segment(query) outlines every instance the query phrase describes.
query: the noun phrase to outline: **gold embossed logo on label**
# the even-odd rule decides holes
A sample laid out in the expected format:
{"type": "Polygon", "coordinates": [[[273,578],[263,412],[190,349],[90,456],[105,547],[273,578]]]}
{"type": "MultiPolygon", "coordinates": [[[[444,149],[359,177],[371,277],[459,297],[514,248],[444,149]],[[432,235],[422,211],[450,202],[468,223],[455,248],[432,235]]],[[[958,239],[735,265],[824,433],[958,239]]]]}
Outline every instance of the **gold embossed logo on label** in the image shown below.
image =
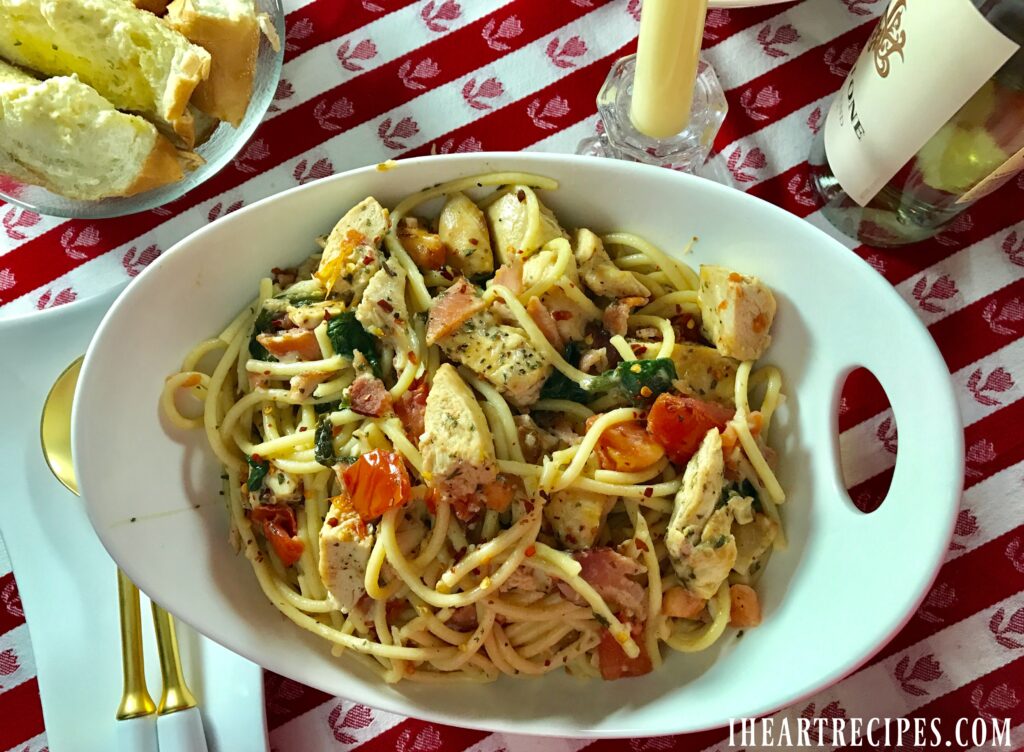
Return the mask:
{"type": "Polygon", "coordinates": [[[869,49],[873,52],[875,68],[881,78],[886,78],[891,70],[891,57],[898,54],[900,60],[904,61],[904,49],[907,39],[906,31],[902,29],[903,16],[906,11],[907,0],[894,0],[880,19],[879,23],[869,42],[869,49]]]}

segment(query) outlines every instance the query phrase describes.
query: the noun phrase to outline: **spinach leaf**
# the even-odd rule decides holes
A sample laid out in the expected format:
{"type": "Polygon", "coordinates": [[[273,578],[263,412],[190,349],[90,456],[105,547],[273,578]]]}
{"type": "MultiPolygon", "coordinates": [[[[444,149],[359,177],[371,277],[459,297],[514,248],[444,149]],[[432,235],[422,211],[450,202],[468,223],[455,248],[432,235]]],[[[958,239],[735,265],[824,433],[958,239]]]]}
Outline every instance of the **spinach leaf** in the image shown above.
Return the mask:
{"type": "Polygon", "coordinates": [[[275,296],[276,299],[284,300],[289,304],[296,307],[313,303],[322,302],[325,298],[325,292],[323,287],[318,280],[313,279],[296,282],[287,289],[275,296]]]}
{"type": "MultiPolygon", "coordinates": [[[[588,393],[575,382],[556,369],[551,374],[543,385],[540,395],[541,399],[558,399],[581,403],[586,403],[589,398],[588,393]]],[[[579,343],[575,341],[570,341],[565,348],[563,356],[570,365],[578,366],[581,355],[579,343]]]]}
{"type": "Polygon", "coordinates": [[[380,363],[376,348],[376,339],[365,330],[357,319],[353,311],[345,311],[332,318],[327,324],[327,334],[336,352],[340,354],[352,357],[355,351],[361,352],[371,366],[375,375],[381,377],[380,363]]]}
{"type": "Polygon", "coordinates": [[[335,463],[335,456],[333,444],[333,425],[328,416],[321,417],[317,424],[315,436],[315,449],[314,453],[315,459],[318,463],[326,467],[332,467],[335,463]]]}
{"type": "Polygon", "coordinates": [[[744,479],[739,487],[739,493],[746,497],[752,497],[753,501],[752,506],[755,512],[762,513],[764,512],[763,506],[760,499],[760,496],[756,488],[748,479],[744,479]]]}
{"type": "Polygon", "coordinates": [[[251,456],[247,456],[247,460],[249,471],[247,486],[250,491],[259,491],[262,486],[265,477],[269,471],[270,465],[269,461],[265,460],[257,462],[251,456]]]}
{"type": "Polygon", "coordinates": [[[672,383],[677,377],[675,366],[672,360],[667,358],[640,360],[620,363],[615,369],[621,390],[634,402],[649,400],[664,392],[669,391],[672,387],[672,383]]]}
{"type": "Polygon", "coordinates": [[[253,327],[253,331],[249,343],[249,352],[251,357],[258,360],[273,362],[277,360],[274,356],[270,355],[264,346],[257,341],[257,336],[271,330],[271,325],[275,315],[275,311],[268,308],[262,308],[257,316],[253,327]]]}
{"type": "MultiPolygon", "coordinates": [[[[542,387],[541,399],[562,399],[584,404],[599,395],[617,391],[634,403],[644,403],[671,389],[673,380],[678,377],[672,359],[660,359],[625,361],[607,371],[586,381],[582,386],[555,369],[542,387]]],[[[562,357],[572,365],[577,366],[581,355],[579,343],[572,340],[566,347],[562,357]]]]}
{"type": "Polygon", "coordinates": [[[610,392],[618,391],[634,403],[648,402],[658,395],[672,389],[672,382],[678,377],[672,359],[659,359],[624,361],[618,364],[615,368],[595,377],[585,384],[587,392],[593,395],[610,392]]]}
{"type": "Polygon", "coordinates": [[[313,405],[316,416],[337,411],[349,407],[349,402],[346,398],[313,405]]]}

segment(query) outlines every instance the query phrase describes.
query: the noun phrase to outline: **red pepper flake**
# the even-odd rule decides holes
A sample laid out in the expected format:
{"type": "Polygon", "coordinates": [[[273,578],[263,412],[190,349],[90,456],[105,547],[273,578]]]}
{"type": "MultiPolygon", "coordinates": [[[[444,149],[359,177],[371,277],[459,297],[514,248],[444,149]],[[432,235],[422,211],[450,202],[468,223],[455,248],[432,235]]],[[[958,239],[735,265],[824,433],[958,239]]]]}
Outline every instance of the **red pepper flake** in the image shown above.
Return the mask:
{"type": "Polygon", "coordinates": [[[374,260],[373,256],[369,254],[367,254],[363,259],[363,265],[368,266],[372,264],[374,260]]]}
{"type": "Polygon", "coordinates": [[[638,550],[645,552],[650,551],[645,541],[638,538],[633,540],[638,550]]]}
{"type": "Polygon", "coordinates": [[[651,487],[647,487],[644,491],[644,497],[647,498],[651,498],[653,495],[653,488],[651,487]]]}
{"type": "Polygon", "coordinates": [[[557,321],[564,321],[572,319],[573,315],[570,311],[562,310],[558,310],[553,312],[552,313],[552,317],[557,321]]]}
{"type": "Polygon", "coordinates": [[[252,461],[257,464],[262,462],[262,457],[257,453],[253,453],[251,456],[252,461]]]}
{"type": "Polygon", "coordinates": [[[329,517],[326,521],[329,527],[335,527],[339,525],[339,520],[335,517],[329,517]]]}
{"type": "Polygon", "coordinates": [[[473,246],[477,246],[479,243],[479,239],[475,238],[470,238],[468,242],[473,246]]]}
{"type": "Polygon", "coordinates": [[[410,351],[407,355],[409,361],[415,365],[417,365],[419,361],[415,353],[410,351]]]}
{"type": "Polygon", "coordinates": [[[516,194],[517,198],[520,202],[524,202],[526,199],[526,195],[524,190],[520,189],[516,194]]]}
{"type": "Polygon", "coordinates": [[[524,552],[526,557],[533,557],[536,553],[536,547],[532,544],[526,548],[524,552]]]}
{"type": "Polygon", "coordinates": [[[308,430],[308,427],[304,426],[303,426],[299,428],[299,433],[304,432],[308,430]]]}
{"type": "Polygon", "coordinates": [[[646,350],[646,346],[640,343],[631,343],[631,349],[634,355],[638,357],[642,355],[646,350]]]}
{"type": "Polygon", "coordinates": [[[439,274],[445,279],[449,281],[454,281],[454,276],[451,271],[446,265],[439,270],[439,274]]]}
{"type": "Polygon", "coordinates": [[[394,307],[387,301],[382,299],[377,301],[377,305],[385,311],[385,312],[390,313],[394,311],[394,307]]]}

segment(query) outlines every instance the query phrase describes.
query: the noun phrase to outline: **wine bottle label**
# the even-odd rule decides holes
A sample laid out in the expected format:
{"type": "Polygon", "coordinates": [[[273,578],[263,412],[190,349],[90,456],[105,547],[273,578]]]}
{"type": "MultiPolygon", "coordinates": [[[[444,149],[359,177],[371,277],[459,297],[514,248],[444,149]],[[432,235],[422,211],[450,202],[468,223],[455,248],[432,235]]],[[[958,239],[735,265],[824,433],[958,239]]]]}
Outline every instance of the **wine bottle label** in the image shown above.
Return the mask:
{"type": "Polygon", "coordinates": [[[966,204],[983,198],[996,190],[1006,183],[1015,175],[1024,169],[1024,148],[1012,156],[1004,163],[966,193],[957,199],[956,204],[966,204]]]}
{"type": "Polygon", "coordinates": [[[825,126],[824,141],[826,157],[843,190],[861,206],[865,206],[925,144],[1017,50],[1019,46],[992,26],[969,0],[892,0],[831,106],[825,126]]]}

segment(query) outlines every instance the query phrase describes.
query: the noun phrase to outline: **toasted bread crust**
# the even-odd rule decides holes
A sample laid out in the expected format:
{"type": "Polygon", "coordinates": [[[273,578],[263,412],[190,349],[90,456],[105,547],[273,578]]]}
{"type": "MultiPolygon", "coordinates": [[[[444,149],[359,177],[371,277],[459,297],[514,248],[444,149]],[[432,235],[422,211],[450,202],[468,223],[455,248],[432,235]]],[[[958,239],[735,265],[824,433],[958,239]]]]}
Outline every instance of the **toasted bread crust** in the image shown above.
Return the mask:
{"type": "Polygon", "coordinates": [[[137,8],[148,11],[159,16],[165,14],[169,0],[132,0],[137,8]]]}
{"type": "Polygon", "coordinates": [[[148,156],[135,180],[125,191],[123,195],[128,196],[137,194],[170,183],[183,179],[183,172],[177,149],[164,137],[158,134],[154,147],[148,156]]]}
{"type": "Polygon", "coordinates": [[[211,58],[206,50],[193,47],[177,57],[176,75],[168,81],[168,86],[164,94],[164,100],[162,104],[167,114],[166,119],[172,123],[182,117],[185,112],[190,100],[199,85],[209,77],[211,69],[211,58]]]}
{"type": "Polygon", "coordinates": [[[202,111],[237,127],[244,117],[252,92],[259,41],[259,28],[255,17],[240,17],[233,19],[206,15],[199,12],[190,0],[175,0],[169,5],[166,20],[169,26],[209,52],[212,58],[208,77],[197,85],[192,95],[192,104],[202,111]]]}

